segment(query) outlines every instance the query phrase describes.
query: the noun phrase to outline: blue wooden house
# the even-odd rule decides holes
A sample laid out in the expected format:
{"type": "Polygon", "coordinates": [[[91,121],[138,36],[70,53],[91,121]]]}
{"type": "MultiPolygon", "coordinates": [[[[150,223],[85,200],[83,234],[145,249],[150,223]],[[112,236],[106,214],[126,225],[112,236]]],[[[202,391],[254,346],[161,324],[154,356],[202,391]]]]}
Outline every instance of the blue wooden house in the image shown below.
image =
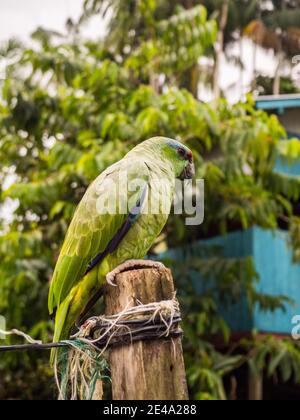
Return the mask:
{"type": "MultiPolygon", "coordinates": [[[[287,232],[279,230],[274,232],[254,226],[250,230],[234,232],[223,236],[201,241],[193,245],[193,253],[204,246],[217,246],[221,248],[224,256],[232,258],[252,256],[260,279],[257,287],[259,292],[270,295],[279,296],[287,296],[296,303],[293,305],[287,304],[285,313],[281,309],[274,312],[263,312],[257,307],[251,316],[246,301],[242,299],[228,310],[221,310],[225,318],[231,327],[233,332],[244,333],[254,330],[263,333],[273,333],[290,335],[293,327],[292,318],[300,313],[300,264],[293,264],[291,250],[288,245],[287,232]]],[[[257,108],[266,110],[271,113],[276,113],[291,137],[300,136],[300,95],[285,95],[281,96],[259,97],[256,103],[257,108]]],[[[291,167],[279,160],[273,170],[291,175],[300,176],[300,163],[291,167]]],[[[195,288],[201,293],[205,282],[196,274],[193,278],[195,288]]],[[[170,251],[177,259],[182,258],[182,250],[170,251]]]]}
{"type": "MultiPolygon", "coordinates": [[[[273,114],[277,115],[281,123],[285,128],[289,137],[296,137],[300,138],[300,94],[292,94],[290,95],[268,96],[262,96],[258,97],[256,101],[256,105],[257,109],[261,109],[273,114]]],[[[291,167],[278,160],[275,169],[280,172],[291,175],[300,176],[300,163],[291,167]]]]}
{"type": "MultiPolygon", "coordinates": [[[[300,314],[300,264],[293,264],[291,250],[288,245],[287,232],[279,230],[273,232],[254,227],[247,231],[231,233],[223,237],[214,238],[210,240],[211,244],[217,244],[223,247],[224,255],[230,257],[237,257],[252,256],[258,273],[260,277],[260,281],[257,287],[260,292],[276,296],[283,295],[291,298],[296,305],[286,305],[286,313],[279,309],[273,313],[269,312],[262,312],[257,307],[251,317],[245,302],[241,301],[229,311],[225,311],[224,315],[234,332],[246,332],[254,329],[258,331],[281,334],[291,334],[292,327],[292,319],[296,314],[300,314]]],[[[256,107],[277,115],[290,137],[300,137],[300,95],[260,96],[256,102],[256,107]]],[[[292,167],[278,159],[274,170],[291,175],[300,176],[300,162],[292,167]]]]}
{"type": "Polygon", "coordinates": [[[300,120],[299,116],[300,110],[300,94],[289,94],[291,95],[268,96],[259,96],[256,101],[256,109],[262,109],[273,114],[277,114],[280,121],[290,136],[296,136],[300,137],[300,120]]]}

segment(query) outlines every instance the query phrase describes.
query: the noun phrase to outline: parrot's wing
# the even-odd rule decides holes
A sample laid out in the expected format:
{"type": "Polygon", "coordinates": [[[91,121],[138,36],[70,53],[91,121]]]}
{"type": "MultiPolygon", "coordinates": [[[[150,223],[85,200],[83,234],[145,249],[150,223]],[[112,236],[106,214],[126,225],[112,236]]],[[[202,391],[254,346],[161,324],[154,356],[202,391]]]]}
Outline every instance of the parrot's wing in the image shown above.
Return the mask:
{"type": "Polygon", "coordinates": [[[71,290],[82,278],[85,274],[101,261],[104,256],[114,251],[137,218],[142,202],[145,197],[145,189],[149,181],[149,168],[141,161],[133,161],[130,165],[124,160],[109,168],[94,181],[85,194],[76,211],[67,233],[54,273],[50,288],[48,306],[51,315],[54,310],[68,295],[71,290]],[[124,171],[129,179],[137,178],[144,182],[144,188],[140,187],[130,192],[124,182],[124,171]],[[124,186],[120,186],[120,178],[124,186]],[[134,210],[128,212],[128,207],[134,210]]]}

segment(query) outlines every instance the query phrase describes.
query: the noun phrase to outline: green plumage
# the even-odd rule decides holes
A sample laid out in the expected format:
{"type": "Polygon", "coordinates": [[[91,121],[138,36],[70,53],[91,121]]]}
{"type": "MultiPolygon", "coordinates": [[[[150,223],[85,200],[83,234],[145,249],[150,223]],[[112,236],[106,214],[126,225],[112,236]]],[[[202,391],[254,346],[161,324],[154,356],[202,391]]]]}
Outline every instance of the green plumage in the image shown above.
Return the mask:
{"type": "Polygon", "coordinates": [[[54,342],[68,338],[72,327],[90,300],[101,288],[105,283],[105,278],[107,274],[119,265],[129,259],[141,259],[145,256],[167,221],[173,199],[175,179],[186,169],[187,161],[178,154],[178,146],[190,153],[188,149],[173,140],[162,138],[154,138],[140,144],[131,151],[120,161],[107,169],[91,184],[76,211],[67,233],[54,273],[49,294],[49,310],[51,315],[56,309],[54,342]],[[142,179],[147,186],[147,194],[144,206],[151,206],[151,197],[159,211],[155,214],[148,213],[137,216],[132,226],[114,251],[110,253],[95,267],[86,275],[87,267],[96,255],[105,251],[108,245],[128,218],[128,212],[121,212],[122,199],[128,199],[130,210],[140,198],[141,192],[139,188],[127,193],[127,188],[118,187],[124,180],[126,175],[129,182],[142,179]],[[157,181],[163,179],[164,189],[163,194],[165,209],[159,201],[161,193],[157,181]],[[110,209],[115,208],[115,214],[103,211],[108,205],[110,209]]]}

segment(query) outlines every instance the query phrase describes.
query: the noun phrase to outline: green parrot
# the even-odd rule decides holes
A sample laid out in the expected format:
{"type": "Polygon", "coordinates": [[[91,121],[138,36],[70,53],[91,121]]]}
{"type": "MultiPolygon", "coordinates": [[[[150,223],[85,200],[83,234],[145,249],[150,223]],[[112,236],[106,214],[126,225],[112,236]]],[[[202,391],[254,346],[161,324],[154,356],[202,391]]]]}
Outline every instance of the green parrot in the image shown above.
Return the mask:
{"type": "MultiPolygon", "coordinates": [[[[191,151],[185,146],[177,141],[162,137],[155,137],[141,143],[134,148],[121,160],[108,168],[91,184],[77,208],[69,228],[59,256],[50,286],[48,305],[50,314],[55,313],[55,322],[54,343],[69,338],[72,328],[88,311],[99,298],[106,283],[112,284],[115,276],[129,267],[148,266],[160,267],[160,263],[146,260],[142,261],[167,222],[174,196],[176,178],[185,179],[192,178],[194,171],[193,157],[191,151]]],[[[51,357],[53,362],[55,350],[51,357]]]]}

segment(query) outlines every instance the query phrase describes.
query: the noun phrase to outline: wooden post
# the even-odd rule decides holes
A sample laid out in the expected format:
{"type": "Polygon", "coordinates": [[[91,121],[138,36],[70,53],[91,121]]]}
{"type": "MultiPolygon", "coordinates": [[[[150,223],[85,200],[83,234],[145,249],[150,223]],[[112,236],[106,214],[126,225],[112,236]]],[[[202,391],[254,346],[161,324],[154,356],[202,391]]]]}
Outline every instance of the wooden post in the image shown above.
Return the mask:
{"type": "MultiPolygon", "coordinates": [[[[184,400],[188,399],[187,387],[181,340],[181,337],[172,339],[161,339],[150,341],[141,341],[110,349],[110,363],[112,383],[112,394],[114,400],[184,400]]],[[[172,299],[174,294],[174,286],[170,269],[138,269],[119,274],[116,278],[117,287],[109,287],[106,296],[106,314],[111,315],[121,312],[132,298],[145,304],[172,299]]],[[[137,304],[133,301],[132,306],[137,304]]]]}
{"type": "Polygon", "coordinates": [[[248,400],[253,401],[262,401],[263,399],[263,374],[261,373],[255,372],[250,368],[249,367],[248,388],[248,400]]]}
{"type": "Polygon", "coordinates": [[[92,400],[102,400],[103,398],[103,384],[102,380],[98,379],[96,385],[95,390],[92,397],[92,400]]]}

